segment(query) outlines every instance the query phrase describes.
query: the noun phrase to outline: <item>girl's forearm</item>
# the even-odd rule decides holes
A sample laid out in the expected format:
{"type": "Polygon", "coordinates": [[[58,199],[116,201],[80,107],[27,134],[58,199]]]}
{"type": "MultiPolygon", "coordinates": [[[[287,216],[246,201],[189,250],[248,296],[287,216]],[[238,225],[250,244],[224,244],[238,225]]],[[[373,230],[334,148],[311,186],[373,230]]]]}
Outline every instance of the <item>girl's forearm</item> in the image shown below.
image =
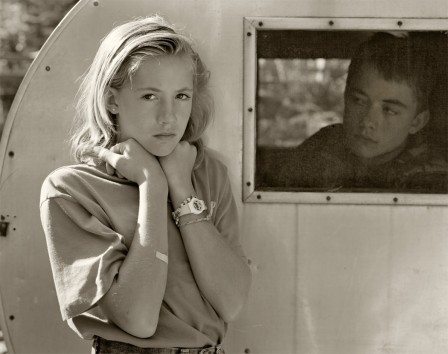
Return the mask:
{"type": "Polygon", "coordinates": [[[159,312],[163,299],[166,285],[168,264],[167,263],[168,248],[167,231],[167,189],[150,187],[148,183],[143,183],[139,188],[139,209],[138,218],[133,240],[128,253],[120,268],[119,272],[108,292],[99,302],[100,307],[108,318],[125,331],[137,337],[150,337],[155,331],[158,321],[159,312]]]}
{"type": "MultiPolygon", "coordinates": [[[[211,221],[203,221],[182,226],[179,228],[197,284],[204,295],[221,317],[227,322],[233,321],[242,308],[248,295],[251,281],[251,273],[246,260],[242,258],[225,242],[217,229],[211,221]]],[[[169,183],[169,192],[173,205],[176,209],[187,197],[197,195],[190,179],[187,183],[169,183]]]]}
{"type": "Polygon", "coordinates": [[[227,322],[233,321],[241,310],[247,298],[251,281],[251,273],[246,260],[237,255],[224,240],[214,225],[209,221],[203,221],[179,227],[195,278],[198,285],[204,295],[221,317],[227,322]]]}

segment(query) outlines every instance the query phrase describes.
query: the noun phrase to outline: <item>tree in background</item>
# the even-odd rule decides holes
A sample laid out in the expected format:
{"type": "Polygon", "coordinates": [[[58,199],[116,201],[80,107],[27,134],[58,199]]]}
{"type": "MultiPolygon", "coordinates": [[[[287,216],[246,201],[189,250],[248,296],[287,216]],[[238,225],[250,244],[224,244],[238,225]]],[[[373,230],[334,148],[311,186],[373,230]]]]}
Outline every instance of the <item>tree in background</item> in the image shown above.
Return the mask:
{"type": "Polygon", "coordinates": [[[1,134],[6,117],[18,88],[29,66],[46,40],[54,29],[65,15],[79,0],[0,0],[0,132],[1,134]]]}

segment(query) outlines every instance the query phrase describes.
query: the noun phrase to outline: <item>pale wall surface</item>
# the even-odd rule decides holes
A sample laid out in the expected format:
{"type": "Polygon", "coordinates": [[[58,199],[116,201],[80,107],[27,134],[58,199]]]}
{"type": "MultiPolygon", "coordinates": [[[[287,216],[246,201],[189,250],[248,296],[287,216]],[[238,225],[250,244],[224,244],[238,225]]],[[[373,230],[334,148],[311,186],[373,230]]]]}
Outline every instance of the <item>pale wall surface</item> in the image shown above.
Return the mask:
{"type": "Polygon", "coordinates": [[[212,83],[217,105],[215,122],[208,134],[208,145],[219,151],[228,166],[239,209],[243,241],[254,275],[252,292],[246,308],[236,323],[231,324],[226,344],[227,353],[373,354],[377,353],[412,354],[423,353],[440,354],[448,352],[448,243],[448,209],[444,207],[374,206],[279,204],[242,203],[243,92],[243,16],[385,17],[448,17],[447,1],[300,0],[289,1],[273,0],[183,0],[100,0],[95,7],[92,1],[81,1],[52,36],[27,74],[6,124],[1,144],[0,214],[10,223],[7,237],[0,237],[0,291],[1,325],[11,353],[87,353],[90,344],[80,340],[61,322],[38,213],[40,184],[52,169],[69,162],[67,149],[62,147],[67,135],[73,113],[72,103],[78,83],[75,81],[91,61],[99,39],[116,23],[135,16],[158,12],[185,29],[196,39],[198,50],[212,72],[212,83]]]}

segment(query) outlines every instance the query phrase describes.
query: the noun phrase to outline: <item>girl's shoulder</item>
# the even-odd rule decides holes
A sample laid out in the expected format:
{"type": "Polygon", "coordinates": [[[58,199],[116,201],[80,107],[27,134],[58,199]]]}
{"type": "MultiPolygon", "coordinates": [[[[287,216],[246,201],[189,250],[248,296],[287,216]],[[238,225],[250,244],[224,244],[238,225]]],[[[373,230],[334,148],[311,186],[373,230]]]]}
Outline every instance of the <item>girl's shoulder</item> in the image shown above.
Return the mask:
{"type": "Polygon", "coordinates": [[[225,158],[218,152],[207,147],[204,151],[204,155],[201,162],[193,172],[193,177],[194,185],[197,191],[201,190],[203,194],[209,195],[213,200],[219,199],[217,196],[222,194],[228,188],[230,181],[228,173],[228,169],[225,163],[225,158]]]}
{"type": "Polygon", "coordinates": [[[204,148],[204,155],[200,165],[198,167],[198,171],[207,171],[208,174],[219,174],[217,175],[227,174],[228,169],[225,163],[224,164],[225,159],[223,155],[222,155],[217,151],[210,148],[204,148]]]}
{"type": "Polygon", "coordinates": [[[97,177],[104,176],[105,172],[101,167],[93,166],[85,164],[77,164],[75,165],[69,165],[60,167],[50,172],[48,176],[44,179],[44,184],[49,183],[55,186],[60,186],[69,185],[73,183],[78,182],[81,180],[85,181],[97,177]]]}
{"type": "Polygon", "coordinates": [[[42,185],[41,192],[41,202],[46,199],[57,197],[74,197],[78,195],[89,195],[93,193],[97,190],[104,190],[106,185],[123,182],[123,180],[115,176],[109,176],[106,172],[105,165],[95,166],[84,164],[77,164],[75,165],[69,165],[57,168],[46,177],[42,185]]]}

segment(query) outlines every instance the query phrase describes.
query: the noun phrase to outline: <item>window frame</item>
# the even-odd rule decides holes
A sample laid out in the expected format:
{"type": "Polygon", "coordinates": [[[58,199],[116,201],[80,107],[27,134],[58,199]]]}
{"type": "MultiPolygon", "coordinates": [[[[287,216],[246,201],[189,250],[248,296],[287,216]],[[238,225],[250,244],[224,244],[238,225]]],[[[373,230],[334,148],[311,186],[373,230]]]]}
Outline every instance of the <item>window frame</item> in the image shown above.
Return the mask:
{"type": "Polygon", "coordinates": [[[373,192],[319,192],[297,191],[268,191],[255,189],[256,161],[256,134],[257,114],[256,110],[257,102],[257,36],[260,30],[327,30],[331,31],[344,30],[367,31],[448,31],[448,19],[438,18],[363,18],[319,17],[244,17],[244,48],[243,53],[244,57],[243,68],[244,77],[243,84],[243,129],[243,201],[250,203],[285,203],[308,204],[355,204],[378,205],[448,205],[448,194],[436,194],[373,192]]]}

